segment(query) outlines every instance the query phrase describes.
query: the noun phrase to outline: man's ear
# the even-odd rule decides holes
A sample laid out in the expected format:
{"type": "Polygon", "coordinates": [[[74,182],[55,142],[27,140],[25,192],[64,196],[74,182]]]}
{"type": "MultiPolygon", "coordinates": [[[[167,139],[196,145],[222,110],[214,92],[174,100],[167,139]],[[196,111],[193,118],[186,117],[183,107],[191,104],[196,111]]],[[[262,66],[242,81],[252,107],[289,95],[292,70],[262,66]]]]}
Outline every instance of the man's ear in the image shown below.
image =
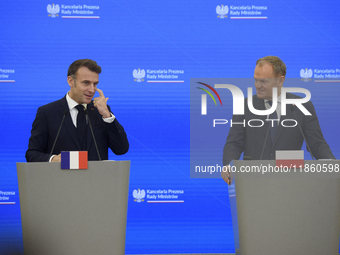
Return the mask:
{"type": "Polygon", "coordinates": [[[67,79],[67,81],[70,87],[72,87],[74,84],[74,79],[70,76],[68,76],[67,79]]]}
{"type": "Polygon", "coordinates": [[[279,87],[282,87],[285,80],[285,76],[280,76],[279,79],[279,87]]]}

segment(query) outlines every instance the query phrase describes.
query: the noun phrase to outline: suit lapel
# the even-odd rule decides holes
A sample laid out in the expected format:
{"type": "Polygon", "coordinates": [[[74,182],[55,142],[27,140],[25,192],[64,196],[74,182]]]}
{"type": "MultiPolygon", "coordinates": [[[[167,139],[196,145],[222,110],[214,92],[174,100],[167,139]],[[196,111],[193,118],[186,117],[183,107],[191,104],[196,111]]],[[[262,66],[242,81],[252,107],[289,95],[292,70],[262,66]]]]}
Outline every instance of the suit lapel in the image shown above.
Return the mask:
{"type": "Polygon", "coordinates": [[[60,108],[60,112],[62,116],[65,111],[69,112],[68,113],[65,118],[64,125],[66,128],[72,140],[76,145],[78,148],[78,150],[81,150],[81,145],[78,139],[77,132],[75,127],[72,121],[72,119],[70,115],[69,108],[66,99],[66,95],[61,101],[60,108]]]}

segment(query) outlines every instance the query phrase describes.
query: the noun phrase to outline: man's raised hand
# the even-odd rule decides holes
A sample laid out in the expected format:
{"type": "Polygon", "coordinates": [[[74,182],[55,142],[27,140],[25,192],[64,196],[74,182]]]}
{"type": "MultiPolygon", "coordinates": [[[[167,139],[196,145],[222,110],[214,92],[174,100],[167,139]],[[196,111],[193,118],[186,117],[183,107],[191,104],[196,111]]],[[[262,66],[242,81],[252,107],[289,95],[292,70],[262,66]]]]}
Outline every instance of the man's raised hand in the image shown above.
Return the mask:
{"type": "Polygon", "coordinates": [[[94,89],[99,93],[99,97],[97,97],[93,99],[94,103],[94,106],[98,109],[99,113],[104,117],[102,118],[107,118],[111,117],[111,115],[109,111],[107,106],[107,102],[109,98],[105,98],[103,91],[98,88],[94,89]]]}

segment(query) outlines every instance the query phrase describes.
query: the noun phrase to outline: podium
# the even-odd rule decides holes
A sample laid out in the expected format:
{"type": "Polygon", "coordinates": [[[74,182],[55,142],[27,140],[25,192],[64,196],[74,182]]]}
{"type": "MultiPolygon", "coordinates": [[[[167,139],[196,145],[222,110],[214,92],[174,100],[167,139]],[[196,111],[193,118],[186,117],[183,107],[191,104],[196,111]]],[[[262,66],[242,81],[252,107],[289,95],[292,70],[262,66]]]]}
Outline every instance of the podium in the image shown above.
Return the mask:
{"type": "MultiPolygon", "coordinates": [[[[237,255],[254,255],[273,254],[278,255],[297,254],[320,255],[324,254],[331,255],[339,255],[340,215],[340,172],[317,172],[316,165],[324,164],[328,168],[340,166],[340,161],[319,160],[317,161],[304,161],[305,166],[314,171],[304,172],[299,169],[286,173],[277,172],[269,173],[259,173],[235,172],[232,184],[228,186],[232,217],[235,245],[237,255]]],[[[247,161],[233,161],[236,171],[248,169],[259,169],[264,166],[275,166],[275,160],[266,160],[260,161],[251,160],[247,161]]]]}
{"type": "Polygon", "coordinates": [[[88,161],[88,170],[60,170],[60,163],[17,163],[17,167],[24,249],[25,255],[38,254],[60,255],[65,254],[104,254],[125,255],[125,245],[127,210],[129,181],[130,161],[88,161]]]}

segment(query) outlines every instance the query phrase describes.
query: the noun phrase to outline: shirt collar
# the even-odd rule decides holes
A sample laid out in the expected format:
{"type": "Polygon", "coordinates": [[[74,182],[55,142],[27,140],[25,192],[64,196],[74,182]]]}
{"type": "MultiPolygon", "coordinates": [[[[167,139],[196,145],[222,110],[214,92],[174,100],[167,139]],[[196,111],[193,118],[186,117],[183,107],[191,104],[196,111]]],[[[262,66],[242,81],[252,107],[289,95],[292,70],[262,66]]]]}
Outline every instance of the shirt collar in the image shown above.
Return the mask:
{"type": "MultiPolygon", "coordinates": [[[[77,102],[72,99],[69,95],[69,91],[66,96],[66,100],[69,108],[71,110],[77,106],[78,104],[77,102]]],[[[84,109],[87,109],[87,104],[83,103],[85,104],[81,104],[84,106],[84,109]]]]}
{"type": "MultiPolygon", "coordinates": [[[[280,103],[281,103],[281,95],[277,98],[277,102],[280,103]]],[[[268,101],[272,101],[273,100],[269,100],[265,99],[264,102],[267,103],[268,101]]]]}

